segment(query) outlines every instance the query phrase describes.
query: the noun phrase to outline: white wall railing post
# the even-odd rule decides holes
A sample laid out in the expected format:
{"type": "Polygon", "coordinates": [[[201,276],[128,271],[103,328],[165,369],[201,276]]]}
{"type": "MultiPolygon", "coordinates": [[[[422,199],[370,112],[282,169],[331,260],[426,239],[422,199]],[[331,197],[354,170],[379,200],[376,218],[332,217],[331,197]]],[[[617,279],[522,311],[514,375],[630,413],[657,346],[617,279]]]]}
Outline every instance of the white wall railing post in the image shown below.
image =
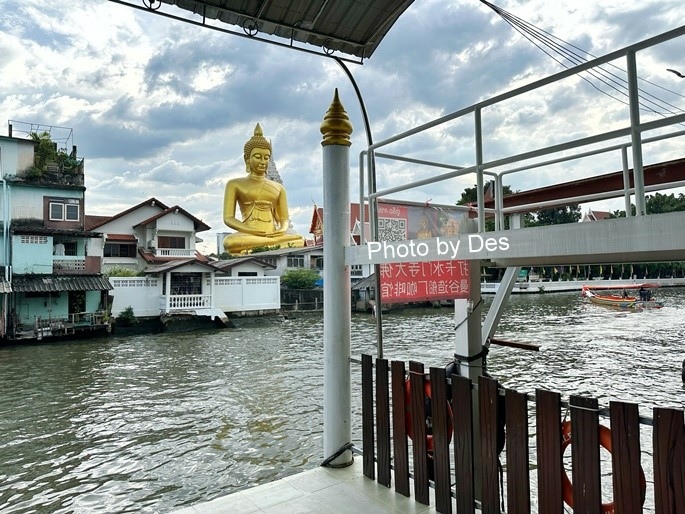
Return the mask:
{"type": "Polygon", "coordinates": [[[345,248],[349,245],[349,150],[352,126],[341,102],[336,88],[333,100],[321,125],[323,156],[324,219],[326,224],[326,242],[324,249],[324,430],[323,438],[324,456],[329,465],[339,467],[351,465],[353,461],[353,454],[347,447],[351,442],[351,373],[350,364],[351,332],[351,295],[350,268],[344,261],[345,248]]]}

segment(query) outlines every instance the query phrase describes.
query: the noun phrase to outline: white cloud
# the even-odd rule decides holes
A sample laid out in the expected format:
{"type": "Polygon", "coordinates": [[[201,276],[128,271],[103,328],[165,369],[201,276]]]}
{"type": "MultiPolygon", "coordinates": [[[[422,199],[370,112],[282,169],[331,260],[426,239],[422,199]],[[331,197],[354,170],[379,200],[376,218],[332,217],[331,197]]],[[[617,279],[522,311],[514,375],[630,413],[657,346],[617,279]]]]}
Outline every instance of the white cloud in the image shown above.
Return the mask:
{"type": "MultiPolygon", "coordinates": [[[[356,200],[358,152],[366,146],[367,138],[356,94],[341,66],[331,60],[187,25],[103,0],[80,0],[53,4],[35,0],[4,0],[0,31],[0,118],[73,127],[80,154],[86,158],[87,214],[113,214],[154,195],[167,204],[178,204],[213,227],[210,232],[200,234],[212,252],[216,233],[226,231],[221,218],[224,184],[228,178],[244,173],[241,148],[258,121],[274,144],[274,158],[286,186],[295,230],[307,236],[313,205],[323,203],[319,125],[337,87],[355,129],[350,160],[352,171],[352,200],[356,200]]],[[[375,142],[432,119],[563,69],[481,2],[474,0],[427,0],[412,3],[364,66],[348,65],[362,93],[375,142]]],[[[626,107],[578,79],[569,79],[522,102],[514,101],[484,111],[484,126],[488,127],[486,158],[529,150],[571,136],[580,137],[620,125],[626,107]],[[580,121],[572,116],[581,106],[590,107],[580,121]]],[[[679,25],[681,8],[677,0],[626,0],[608,3],[584,1],[504,0],[494,3],[521,18],[597,56],[679,25]]],[[[411,141],[398,142],[386,151],[439,162],[468,165],[474,161],[472,120],[466,120],[436,129],[411,141]]],[[[641,76],[668,89],[650,88],[673,109],[683,109],[682,86],[664,68],[683,68],[681,43],[638,55],[641,76]]],[[[615,172],[614,161],[596,159],[591,162],[520,175],[512,186],[516,189],[539,186],[572,174],[615,172]]],[[[386,188],[408,179],[436,175],[435,168],[379,160],[379,186],[386,188]]],[[[454,203],[475,178],[453,179],[437,191],[426,186],[412,195],[421,202],[454,203]]],[[[646,152],[646,159],[671,154],[667,145],[655,146],[646,152]]]]}

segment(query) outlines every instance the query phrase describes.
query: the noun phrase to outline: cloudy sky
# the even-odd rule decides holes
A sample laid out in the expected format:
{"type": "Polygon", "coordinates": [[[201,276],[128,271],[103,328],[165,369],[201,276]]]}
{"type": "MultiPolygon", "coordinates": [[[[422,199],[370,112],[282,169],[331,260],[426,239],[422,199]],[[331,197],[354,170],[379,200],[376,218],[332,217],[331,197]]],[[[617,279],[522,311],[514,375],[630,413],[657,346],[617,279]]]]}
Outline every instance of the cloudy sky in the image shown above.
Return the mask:
{"type": "MultiPolygon", "coordinates": [[[[169,205],[179,204],[213,228],[200,234],[207,253],[216,251],[215,233],[226,231],[221,218],[225,181],[243,174],[242,146],[258,121],[274,145],[273,156],[288,193],[292,221],[297,232],[308,236],[313,206],[323,204],[320,124],[337,88],[354,127],[351,163],[355,191],[358,156],[366,143],[361,111],[351,84],[341,67],[333,60],[192,26],[103,0],[74,0],[67,2],[0,0],[0,134],[7,135],[7,120],[71,128],[80,156],[86,159],[86,214],[111,215],[153,196],[169,205]]],[[[508,90],[563,70],[563,66],[539,49],[479,0],[415,0],[364,65],[348,64],[364,97],[375,142],[508,90]]],[[[613,79],[597,81],[574,79],[484,112],[485,161],[626,125],[627,108],[613,79]]],[[[683,11],[680,0],[616,0],[608,3],[591,0],[498,0],[494,4],[583,51],[599,56],[680,25],[683,11]]],[[[685,82],[665,68],[685,69],[682,39],[638,55],[638,73],[657,102],[647,105],[644,120],[683,110],[685,82]]],[[[473,164],[472,121],[468,119],[387,149],[422,159],[467,166],[473,164]]],[[[620,170],[620,156],[613,155],[515,175],[508,183],[514,190],[541,187],[551,182],[620,170]]],[[[403,163],[378,162],[380,188],[436,173],[435,169],[403,163]]],[[[412,200],[454,204],[464,188],[476,183],[473,176],[412,193],[412,200]]],[[[680,156],[674,147],[661,143],[645,153],[645,164],[680,156]]],[[[597,208],[622,209],[621,201],[591,205],[597,208]]]]}

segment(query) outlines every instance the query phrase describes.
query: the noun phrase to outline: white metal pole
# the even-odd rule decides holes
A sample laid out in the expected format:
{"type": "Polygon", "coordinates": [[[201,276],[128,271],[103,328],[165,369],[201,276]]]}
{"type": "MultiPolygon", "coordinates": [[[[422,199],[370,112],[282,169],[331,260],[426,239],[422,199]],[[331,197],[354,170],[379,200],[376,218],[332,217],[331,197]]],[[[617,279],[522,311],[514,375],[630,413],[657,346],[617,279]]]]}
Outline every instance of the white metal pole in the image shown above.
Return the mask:
{"type": "Polygon", "coordinates": [[[639,90],[637,78],[636,52],[633,49],[626,54],[627,63],[629,94],[629,106],[631,126],[631,136],[633,164],[633,175],[635,190],[636,216],[646,215],[646,207],[644,177],[642,149],[642,134],[639,128],[640,121],[639,106],[639,90]]]}
{"type": "Polygon", "coordinates": [[[167,315],[170,311],[170,304],[171,286],[170,281],[171,283],[171,272],[166,272],[166,276],[165,293],[164,295],[165,299],[165,312],[167,315]]]}
{"type": "MultiPolygon", "coordinates": [[[[478,378],[482,373],[483,353],[481,318],[482,306],[480,284],[480,260],[470,260],[469,264],[470,282],[470,296],[468,300],[462,299],[455,300],[454,305],[456,327],[455,332],[455,358],[460,365],[458,371],[461,376],[469,378],[474,385],[478,385],[478,378]]],[[[479,459],[480,453],[479,439],[475,437],[473,450],[474,460],[474,479],[476,490],[480,492],[482,477],[482,467],[479,459]]],[[[480,429],[479,406],[477,392],[474,388],[472,405],[473,413],[473,425],[474,433],[478,434],[480,429]]],[[[464,225],[468,228],[467,232],[475,232],[474,220],[468,220],[464,225]]]]}
{"type": "Polygon", "coordinates": [[[631,208],[631,198],[630,173],[628,158],[627,146],[623,146],[621,149],[623,179],[624,189],[624,200],[626,215],[626,217],[630,217],[632,215],[631,208]]]}
{"type": "Polygon", "coordinates": [[[323,439],[325,460],[329,466],[342,467],[352,464],[353,456],[349,446],[351,442],[351,380],[350,357],[351,321],[351,293],[350,270],[344,259],[345,247],[349,246],[349,151],[352,126],[341,102],[336,88],[333,100],[321,124],[323,159],[324,222],[325,226],[324,243],[324,433],[323,439]]]}
{"type": "Polygon", "coordinates": [[[482,164],[483,166],[483,150],[481,109],[477,107],[474,111],[475,132],[476,154],[477,190],[477,201],[478,223],[478,232],[485,232],[484,199],[484,182],[482,164]]]}

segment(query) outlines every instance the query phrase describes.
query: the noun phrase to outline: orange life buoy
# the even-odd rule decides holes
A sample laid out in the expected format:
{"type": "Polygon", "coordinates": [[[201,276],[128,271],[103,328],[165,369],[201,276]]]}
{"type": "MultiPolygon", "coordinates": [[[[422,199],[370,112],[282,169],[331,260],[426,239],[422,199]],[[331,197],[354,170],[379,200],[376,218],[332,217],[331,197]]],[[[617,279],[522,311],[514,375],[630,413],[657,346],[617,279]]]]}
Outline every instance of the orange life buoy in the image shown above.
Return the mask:
{"type": "MultiPolygon", "coordinates": [[[[567,474],[566,470],[562,466],[562,494],[564,502],[571,508],[573,508],[573,486],[567,474]]],[[[600,424],[599,429],[599,445],[610,453],[612,452],[612,448],[611,433],[610,429],[600,424]]],[[[571,421],[565,421],[562,425],[562,442],[561,449],[562,455],[567,447],[572,443],[571,432],[571,421]]],[[[644,473],[640,465],[640,479],[641,497],[643,504],[645,500],[646,483],[644,473]]],[[[601,504],[601,510],[603,514],[615,514],[614,501],[601,504]]]]}
{"type": "MultiPolygon", "coordinates": [[[[411,403],[411,389],[410,380],[406,378],[404,391],[405,401],[405,422],[407,435],[413,440],[412,416],[410,407],[411,403]]],[[[426,419],[426,448],[429,453],[433,453],[434,449],[434,443],[433,439],[431,418],[427,414],[426,419]]],[[[453,430],[453,414],[450,402],[446,401],[447,410],[448,432],[448,441],[451,441],[453,430]]],[[[432,400],[431,382],[427,378],[424,382],[424,396],[428,401],[432,400]]]]}

